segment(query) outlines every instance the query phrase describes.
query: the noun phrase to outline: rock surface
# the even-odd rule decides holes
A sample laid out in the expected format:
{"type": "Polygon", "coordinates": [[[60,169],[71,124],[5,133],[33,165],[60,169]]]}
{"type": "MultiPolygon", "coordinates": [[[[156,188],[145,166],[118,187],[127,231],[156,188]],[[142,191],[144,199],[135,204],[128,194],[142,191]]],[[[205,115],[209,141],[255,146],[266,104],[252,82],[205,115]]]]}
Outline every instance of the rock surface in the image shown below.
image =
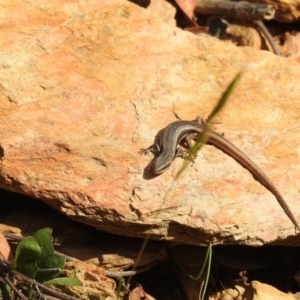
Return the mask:
{"type": "Polygon", "coordinates": [[[75,261],[73,262],[67,262],[62,274],[67,277],[75,277],[81,282],[81,286],[59,286],[62,292],[69,294],[74,295],[80,299],[87,300],[92,299],[99,300],[103,299],[112,300],[116,299],[115,293],[116,285],[114,280],[105,276],[105,272],[103,268],[93,266],[89,264],[79,261],[75,261]]]}
{"type": "Polygon", "coordinates": [[[170,170],[154,179],[147,167],[152,157],[138,156],[139,149],[151,145],[157,132],[176,119],[176,115],[183,119],[193,119],[198,115],[207,116],[228,84],[239,71],[244,70],[243,78],[219,118],[215,128],[253,159],[266,173],[282,193],[296,217],[300,217],[300,172],[299,148],[300,88],[299,84],[300,70],[294,61],[248,48],[238,48],[205,35],[195,36],[164,23],[144,9],[125,1],[62,1],[56,2],[43,0],[38,3],[22,3],[11,1],[0,4],[3,14],[0,38],[2,42],[0,59],[1,153],[0,187],[31,196],[41,200],[72,218],[108,232],[131,236],[142,237],[199,245],[204,245],[211,241],[216,244],[237,244],[260,245],[266,243],[287,243],[300,244],[293,225],[270,192],[260,185],[250,174],[231,158],[211,146],[204,147],[195,161],[175,183],[173,179],[182,162],[180,158],[176,159],[170,170]]]}
{"type": "Polygon", "coordinates": [[[261,283],[257,281],[252,281],[246,288],[240,285],[237,285],[233,288],[229,288],[221,292],[217,293],[207,299],[212,300],[233,300],[233,299],[237,300],[248,299],[259,300],[263,299],[268,300],[278,299],[283,300],[292,300],[297,299],[293,295],[284,293],[273,287],[267,284],[261,283]]]}

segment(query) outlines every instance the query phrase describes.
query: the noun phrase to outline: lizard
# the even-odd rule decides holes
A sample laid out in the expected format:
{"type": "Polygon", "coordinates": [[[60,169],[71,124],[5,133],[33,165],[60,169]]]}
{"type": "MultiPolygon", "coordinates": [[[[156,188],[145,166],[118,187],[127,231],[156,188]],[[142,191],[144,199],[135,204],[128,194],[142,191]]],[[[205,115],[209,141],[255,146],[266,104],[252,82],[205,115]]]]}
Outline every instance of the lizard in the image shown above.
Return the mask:
{"type": "MultiPolygon", "coordinates": [[[[197,117],[195,121],[176,121],[171,123],[163,130],[162,135],[156,143],[147,148],[140,150],[139,154],[146,154],[150,152],[154,153],[156,156],[153,163],[152,168],[154,174],[158,175],[166,171],[171,165],[175,157],[179,156],[181,152],[179,147],[177,147],[179,143],[185,142],[190,149],[192,146],[192,141],[204,131],[208,126],[205,120],[201,117],[197,117]]],[[[207,130],[206,137],[206,143],[211,144],[236,160],[241,165],[249,171],[253,176],[257,180],[273,194],[284,211],[289,218],[298,230],[300,233],[300,226],[284,198],[272,182],[267,176],[253,161],[234,145],[221,135],[210,129],[207,130]]]]}

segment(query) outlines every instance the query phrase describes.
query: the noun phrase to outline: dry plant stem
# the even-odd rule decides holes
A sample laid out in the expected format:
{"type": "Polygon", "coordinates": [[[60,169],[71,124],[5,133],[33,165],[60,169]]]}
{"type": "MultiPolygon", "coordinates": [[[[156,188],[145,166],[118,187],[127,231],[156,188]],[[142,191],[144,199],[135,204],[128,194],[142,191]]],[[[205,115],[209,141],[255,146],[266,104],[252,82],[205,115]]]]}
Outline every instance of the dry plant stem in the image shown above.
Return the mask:
{"type": "Polygon", "coordinates": [[[0,270],[0,274],[5,282],[9,285],[20,298],[24,300],[28,300],[27,299],[15,286],[13,282],[11,282],[11,281],[1,269],[0,270]]]}
{"type": "MultiPolygon", "coordinates": [[[[11,269],[8,264],[8,262],[6,262],[0,261],[0,265],[1,269],[0,270],[2,274],[3,272],[3,268],[6,273],[11,273],[20,278],[25,282],[22,283],[30,283],[37,286],[48,294],[52,296],[56,297],[63,300],[80,300],[80,299],[54,290],[30,278],[16,271],[11,269]]],[[[22,298],[21,296],[22,299],[27,300],[27,298],[22,298]]],[[[5,278],[9,280],[6,275],[5,278]]]]}
{"type": "Polygon", "coordinates": [[[138,268],[134,270],[119,272],[117,272],[105,271],[105,275],[109,277],[116,278],[132,276],[134,276],[140,273],[144,272],[148,270],[154,266],[160,261],[158,260],[157,260],[150,263],[145,266],[138,268]]]}
{"type": "Polygon", "coordinates": [[[75,297],[64,294],[60,292],[54,290],[44,285],[39,283],[36,281],[31,279],[20,273],[13,270],[11,272],[16,275],[18,275],[20,276],[24,279],[29,283],[30,282],[33,284],[38,286],[38,287],[46,292],[52,296],[57,297],[60,299],[67,300],[80,300],[80,299],[75,297]]]}
{"type": "MultiPolygon", "coordinates": [[[[142,255],[143,254],[149,240],[149,236],[147,236],[144,240],[139,252],[137,256],[137,258],[134,265],[133,266],[133,271],[135,271],[136,267],[136,266],[139,262],[142,255]]],[[[133,275],[132,275],[128,277],[126,284],[126,288],[129,289],[129,288],[132,278],[133,275]]]]}
{"type": "Polygon", "coordinates": [[[236,2],[225,0],[213,0],[215,1],[207,0],[197,0],[195,7],[195,12],[200,14],[207,15],[218,15],[224,17],[233,17],[239,19],[260,20],[269,20],[274,18],[275,13],[275,9],[273,5],[253,3],[251,3],[244,1],[236,2]]]}
{"type": "Polygon", "coordinates": [[[280,52],[267,28],[265,26],[262,20],[270,20],[274,18],[275,13],[275,9],[273,5],[253,3],[251,3],[244,1],[236,2],[225,0],[196,0],[195,12],[197,13],[207,15],[211,15],[223,17],[231,17],[235,19],[247,19],[253,22],[255,25],[261,32],[269,44],[274,53],[275,54],[281,56],[280,52]]]}
{"type": "Polygon", "coordinates": [[[260,31],[267,41],[272,49],[274,53],[275,54],[279,56],[281,55],[281,54],[274,40],[269,31],[262,21],[258,20],[257,20],[253,22],[260,31]]]}

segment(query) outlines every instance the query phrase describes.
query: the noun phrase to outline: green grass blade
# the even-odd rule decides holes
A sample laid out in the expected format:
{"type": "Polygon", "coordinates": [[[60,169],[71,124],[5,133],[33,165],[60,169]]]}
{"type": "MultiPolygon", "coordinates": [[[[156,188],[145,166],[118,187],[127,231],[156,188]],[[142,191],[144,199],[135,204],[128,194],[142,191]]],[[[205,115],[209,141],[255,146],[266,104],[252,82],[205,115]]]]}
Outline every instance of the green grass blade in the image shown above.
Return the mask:
{"type": "Polygon", "coordinates": [[[206,293],[207,287],[209,280],[211,267],[212,255],[212,244],[210,243],[208,248],[209,250],[209,255],[207,265],[206,277],[204,285],[202,294],[201,299],[201,300],[205,300],[204,299],[206,293]]]}
{"type": "Polygon", "coordinates": [[[209,124],[216,115],[217,115],[227,102],[229,98],[236,86],[242,75],[242,73],[241,72],[236,75],[222,95],[217,104],[210,115],[207,120],[207,124],[208,124],[206,128],[199,137],[197,141],[190,151],[189,155],[186,157],[175,177],[175,180],[177,180],[185,169],[186,169],[191,162],[196,156],[196,155],[203,145],[206,143],[207,139],[206,135],[209,130],[209,124]]]}
{"type": "Polygon", "coordinates": [[[221,97],[216,106],[210,115],[207,119],[207,123],[210,123],[211,121],[218,113],[224,106],[226,104],[229,97],[232,93],[236,87],[237,84],[241,78],[242,74],[240,71],[234,78],[231,82],[227,88],[223,93],[221,97]]]}

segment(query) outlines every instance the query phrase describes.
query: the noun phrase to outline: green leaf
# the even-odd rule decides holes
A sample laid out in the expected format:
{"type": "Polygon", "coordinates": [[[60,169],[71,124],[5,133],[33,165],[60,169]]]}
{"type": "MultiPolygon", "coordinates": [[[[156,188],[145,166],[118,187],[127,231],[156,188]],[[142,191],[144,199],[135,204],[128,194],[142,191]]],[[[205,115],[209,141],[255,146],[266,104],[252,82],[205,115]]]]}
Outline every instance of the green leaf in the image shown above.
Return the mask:
{"type": "Polygon", "coordinates": [[[73,277],[59,277],[61,278],[57,278],[44,282],[43,284],[47,285],[54,284],[62,285],[73,286],[81,286],[81,283],[77,278],[73,277]]]}
{"type": "Polygon", "coordinates": [[[37,262],[38,267],[42,270],[37,272],[36,277],[37,282],[43,282],[52,279],[56,277],[60,274],[60,270],[64,269],[65,262],[65,258],[58,256],[54,254],[54,249],[52,243],[52,228],[45,228],[36,232],[33,236],[42,249],[42,254],[39,258],[37,262]],[[59,269],[58,271],[56,270],[53,271],[53,269],[59,269]],[[44,269],[51,269],[48,271],[44,269]]]}
{"type": "Polygon", "coordinates": [[[12,263],[11,265],[12,269],[14,269],[23,274],[31,278],[35,278],[36,273],[38,269],[37,265],[37,261],[40,256],[42,252],[41,248],[33,237],[29,236],[25,238],[19,243],[19,244],[16,250],[15,258],[12,263]]]}
{"type": "Polygon", "coordinates": [[[10,294],[11,290],[10,286],[3,282],[0,282],[0,298],[5,300],[9,300],[11,299],[10,294]]]}
{"type": "Polygon", "coordinates": [[[33,235],[37,242],[40,246],[42,250],[42,256],[40,257],[41,261],[44,257],[47,257],[53,255],[54,255],[54,249],[52,243],[52,229],[50,228],[46,228],[39,230],[35,233],[33,235]]]}

